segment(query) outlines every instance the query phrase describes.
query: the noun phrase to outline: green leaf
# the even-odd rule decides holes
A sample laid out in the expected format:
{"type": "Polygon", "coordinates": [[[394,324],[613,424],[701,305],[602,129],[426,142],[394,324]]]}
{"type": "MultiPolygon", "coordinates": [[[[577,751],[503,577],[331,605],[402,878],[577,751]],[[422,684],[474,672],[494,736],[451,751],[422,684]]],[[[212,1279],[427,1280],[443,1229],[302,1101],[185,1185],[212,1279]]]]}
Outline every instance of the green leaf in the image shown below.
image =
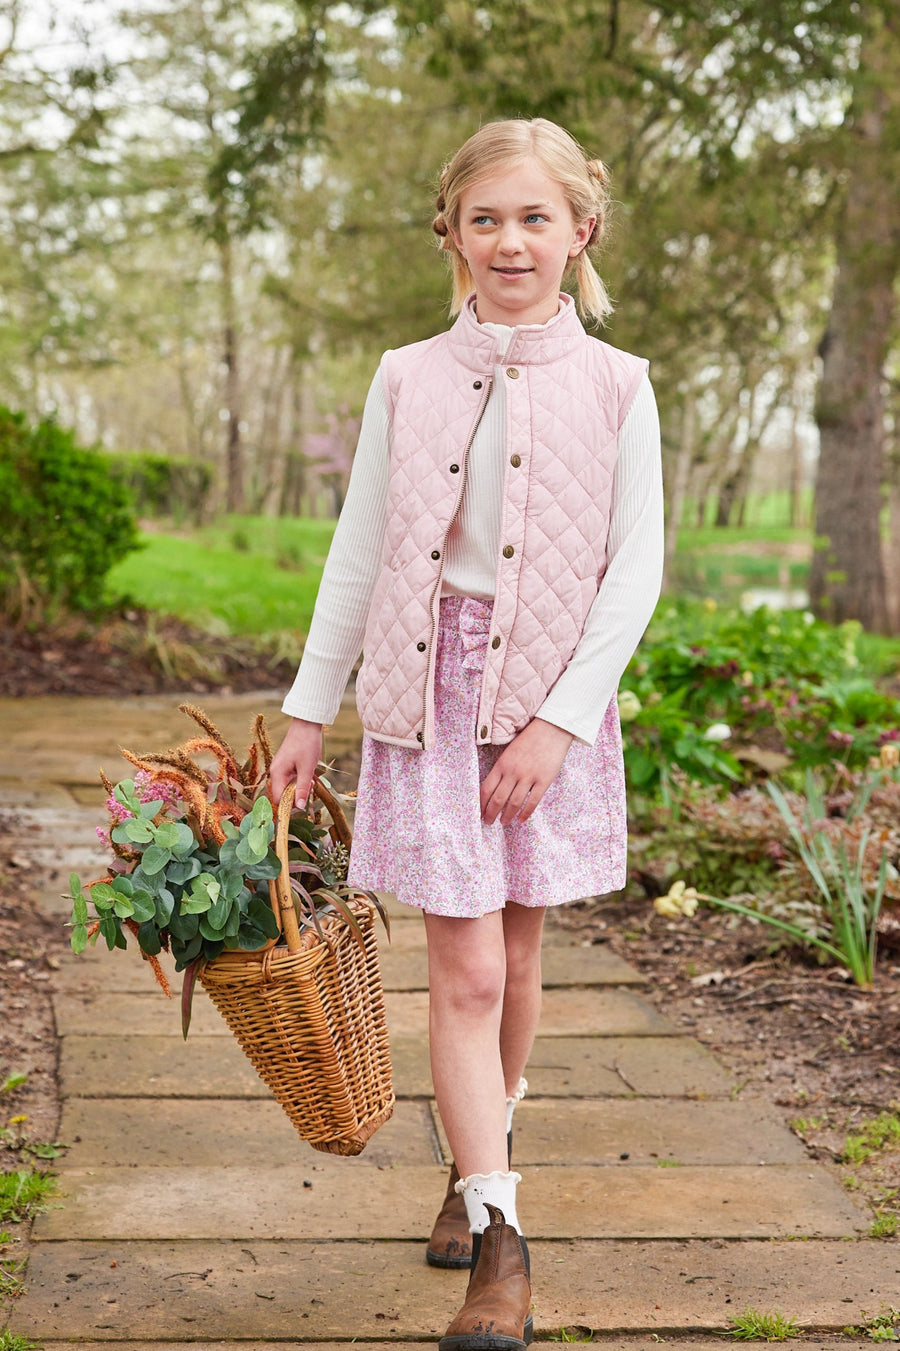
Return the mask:
{"type": "Polygon", "coordinates": [[[126,840],[135,843],[148,843],[154,839],[155,828],[146,821],[139,819],[132,819],[123,823],[123,830],[126,840]]]}
{"type": "Polygon", "coordinates": [[[131,896],[134,890],[134,882],[132,876],[124,875],[119,874],[115,877],[113,885],[116,892],[121,895],[131,896]]]}
{"type": "Polygon", "coordinates": [[[120,804],[128,806],[130,800],[134,799],[135,793],[135,786],[133,778],[125,778],[117,783],[113,789],[113,796],[120,804]]]}
{"type": "Polygon", "coordinates": [[[230,819],[224,818],[221,823],[221,828],[227,839],[235,839],[239,837],[239,830],[230,819]]]}
{"type": "Polygon", "coordinates": [[[71,947],[74,953],[79,954],[85,951],[88,941],[87,928],[84,923],[79,922],[74,925],[70,938],[71,947]]]}
{"type": "Polygon", "coordinates": [[[194,913],[187,913],[174,912],[169,919],[168,927],[173,939],[183,944],[189,941],[199,933],[199,916],[194,913]]]}
{"type": "Polygon", "coordinates": [[[150,955],[157,955],[161,950],[162,946],[160,936],[155,924],[150,920],[141,924],[138,931],[138,943],[142,951],[150,955]]]}
{"type": "Polygon", "coordinates": [[[191,829],[185,822],[178,821],[170,824],[172,828],[177,834],[177,843],[171,847],[174,854],[180,857],[184,857],[191,853],[197,846],[197,842],[191,829]]]}
{"type": "Polygon", "coordinates": [[[258,928],[269,938],[276,938],[280,932],[278,924],[270,904],[257,895],[252,895],[247,908],[247,916],[251,924],[258,928]]]}
{"type": "Polygon", "coordinates": [[[203,939],[199,932],[187,943],[173,943],[172,950],[176,965],[176,970],[182,971],[200,955],[203,943],[203,939]]]}
{"type": "Polygon", "coordinates": [[[273,812],[272,805],[268,797],[264,795],[257,798],[254,803],[252,809],[251,814],[254,824],[260,826],[265,826],[273,822],[273,812]]]}
{"type": "Polygon", "coordinates": [[[245,873],[247,877],[260,880],[273,880],[281,874],[281,863],[274,849],[269,848],[264,858],[259,861],[248,866],[245,873]]]}
{"type": "Polygon", "coordinates": [[[199,858],[195,856],[190,858],[172,860],[166,870],[167,879],[173,884],[182,885],[199,874],[202,870],[202,864],[199,858]]]}
{"type": "Polygon", "coordinates": [[[113,908],[115,915],[121,918],[131,918],[134,914],[134,908],[132,900],[129,897],[117,896],[115,900],[113,908]]]}
{"type": "Polygon", "coordinates": [[[132,914],[139,924],[143,924],[154,919],[156,912],[156,899],[144,890],[136,890],[131,897],[132,914]]]}
{"type": "Polygon", "coordinates": [[[117,941],[120,931],[117,921],[111,913],[103,913],[99,919],[99,929],[107,944],[108,949],[111,951],[117,946],[117,941]]]}
{"type": "Polygon", "coordinates": [[[144,852],[141,865],[144,873],[151,876],[162,871],[170,861],[171,855],[169,850],[160,847],[153,843],[144,852]]]}
{"type": "Polygon", "coordinates": [[[163,799],[158,799],[147,802],[141,802],[138,814],[142,818],[147,819],[151,819],[157,815],[164,805],[163,799]]]}
{"type": "Polygon", "coordinates": [[[114,903],[117,898],[117,890],[113,888],[110,884],[102,882],[97,882],[91,888],[91,899],[94,904],[100,903],[108,905],[114,903]]]}
{"type": "Polygon", "coordinates": [[[157,893],[154,902],[155,908],[154,915],[156,924],[161,928],[166,927],[174,910],[175,900],[173,893],[167,888],[161,887],[157,893]]]}
{"type": "MultiPolygon", "coordinates": [[[[155,842],[162,848],[172,851],[180,844],[180,837],[178,828],[176,824],[169,822],[165,822],[156,827],[155,833],[155,842]]],[[[193,843],[193,835],[191,839],[193,843]]]]}
{"type": "Polygon", "coordinates": [[[82,891],[80,880],[77,874],[71,872],[69,881],[70,889],[73,899],[72,922],[77,925],[87,924],[88,916],[87,900],[82,891]]]}

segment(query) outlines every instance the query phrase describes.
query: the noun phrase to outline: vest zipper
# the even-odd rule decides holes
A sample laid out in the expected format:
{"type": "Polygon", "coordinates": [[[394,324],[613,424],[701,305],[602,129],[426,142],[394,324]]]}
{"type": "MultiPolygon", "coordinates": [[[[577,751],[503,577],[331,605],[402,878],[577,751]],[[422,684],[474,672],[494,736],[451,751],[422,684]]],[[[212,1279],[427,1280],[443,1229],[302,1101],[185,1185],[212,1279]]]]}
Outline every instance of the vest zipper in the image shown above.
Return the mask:
{"type": "Polygon", "coordinates": [[[432,627],[429,644],[429,671],[426,677],[423,705],[423,747],[428,734],[428,694],[429,684],[433,682],[436,659],[436,649],[435,640],[437,625],[437,617],[435,613],[435,600],[440,588],[443,574],[447,537],[461,509],[468,473],[468,460],[470,451],[482,419],[493,387],[494,377],[490,376],[485,379],[485,387],[473,426],[463,451],[460,481],[456,501],[444,537],[441,553],[441,565],[430,598],[430,606],[432,617],[432,627]]]}

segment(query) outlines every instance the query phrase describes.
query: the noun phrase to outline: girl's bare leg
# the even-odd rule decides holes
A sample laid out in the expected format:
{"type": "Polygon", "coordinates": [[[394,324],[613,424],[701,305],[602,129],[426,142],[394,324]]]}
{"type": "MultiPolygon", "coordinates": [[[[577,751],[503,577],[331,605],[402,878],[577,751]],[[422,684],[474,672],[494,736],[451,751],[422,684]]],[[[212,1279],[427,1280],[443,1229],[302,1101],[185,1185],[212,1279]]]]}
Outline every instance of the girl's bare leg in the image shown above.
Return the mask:
{"type": "Polygon", "coordinates": [[[541,947],[545,908],[534,908],[508,903],[502,912],[506,962],[506,977],[500,1031],[500,1053],[504,1076],[506,1096],[513,1096],[524,1073],[537,1029],[541,1006],[541,947]]]}
{"type": "Polygon", "coordinates": [[[503,913],[498,911],[474,920],[425,915],[429,968],[429,1024],[431,1065],[436,1099],[453,1156],[462,1178],[478,1173],[506,1172],[508,1165],[505,1119],[506,1088],[500,1050],[500,1036],[506,980],[506,950],[503,913]]]}

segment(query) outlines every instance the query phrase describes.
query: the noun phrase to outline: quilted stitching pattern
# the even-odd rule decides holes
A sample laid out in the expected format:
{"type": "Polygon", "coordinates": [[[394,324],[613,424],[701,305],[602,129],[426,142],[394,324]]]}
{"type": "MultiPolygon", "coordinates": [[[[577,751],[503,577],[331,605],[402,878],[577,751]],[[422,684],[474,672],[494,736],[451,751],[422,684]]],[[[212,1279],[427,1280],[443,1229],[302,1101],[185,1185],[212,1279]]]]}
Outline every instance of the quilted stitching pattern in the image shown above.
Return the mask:
{"type": "MultiPolygon", "coordinates": [[[[619,428],[647,364],[587,336],[570,302],[547,326],[517,331],[501,369],[516,367],[519,378],[506,380],[507,457],[501,543],[513,552],[500,557],[491,629],[501,645],[488,648],[479,707],[478,739],[503,744],[530,720],[572,656],[605,569],[611,488],[619,428]],[[522,458],[517,469],[508,462],[513,452],[522,458]]],[[[464,486],[465,473],[451,473],[450,464],[461,464],[475,431],[496,359],[495,338],[477,324],[468,306],[449,332],[386,355],[383,364],[387,401],[392,413],[390,497],[384,554],[367,625],[357,698],[363,725],[377,739],[410,746],[431,745],[433,737],[433,668],[444,544],[464,486]]]]}

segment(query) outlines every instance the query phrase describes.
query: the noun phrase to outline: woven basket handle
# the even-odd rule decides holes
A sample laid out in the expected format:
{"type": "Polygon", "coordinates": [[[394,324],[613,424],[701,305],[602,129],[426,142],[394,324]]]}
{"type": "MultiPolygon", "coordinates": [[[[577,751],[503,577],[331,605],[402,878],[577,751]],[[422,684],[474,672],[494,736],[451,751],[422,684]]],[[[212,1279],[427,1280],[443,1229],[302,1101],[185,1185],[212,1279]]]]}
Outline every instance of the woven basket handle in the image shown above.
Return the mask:
{"type": "MultiPolygon", "coordinates": [[[[303,950],[306,945],[301,934],[290,885],[288,850],[288,838],[291,810],[294,803],[295,784],[292,780],[285,788],[276,811],[275,850],[281,864],[281,873],[270,885],[270,899],[276,920],[291,953],[303,950]]],[[[313,795],[321,801],[332,817],[332,835],[349,851],[352,844],[352,835],[347,818],[339,801],[317,775],[313,784],[313,795]]]]}

